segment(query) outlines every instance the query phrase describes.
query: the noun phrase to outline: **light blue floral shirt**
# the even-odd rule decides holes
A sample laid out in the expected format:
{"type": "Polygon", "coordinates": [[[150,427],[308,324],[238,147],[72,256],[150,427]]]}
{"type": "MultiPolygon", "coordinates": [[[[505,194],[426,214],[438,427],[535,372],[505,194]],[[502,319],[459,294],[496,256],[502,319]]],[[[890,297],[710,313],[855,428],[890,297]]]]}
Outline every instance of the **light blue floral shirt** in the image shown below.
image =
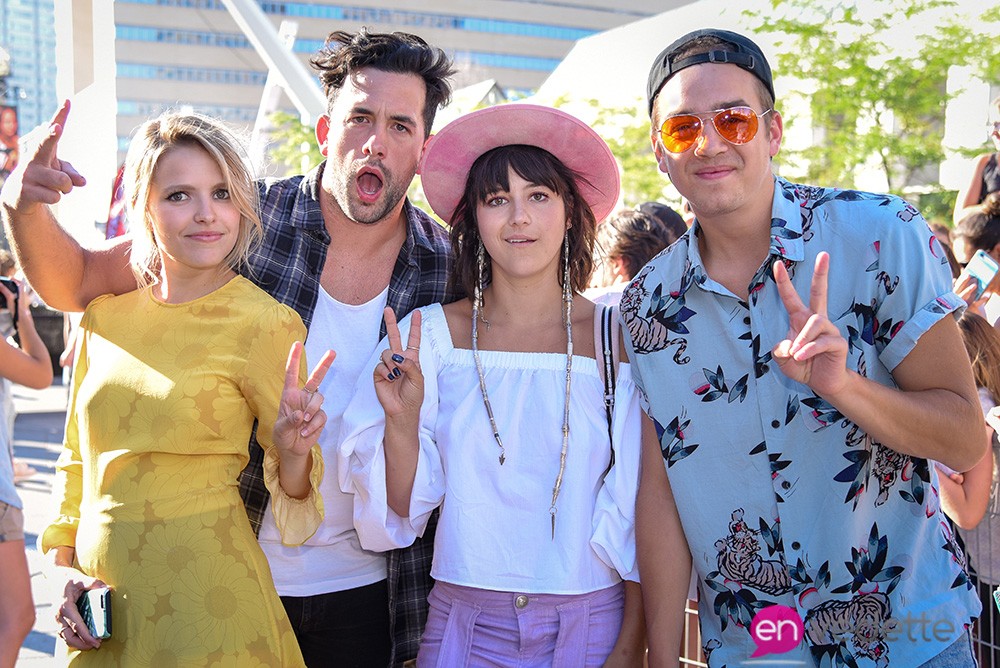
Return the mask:
{"type": "Polygon", "coordinates": [[[750,634],[751,620],[760,609],[777,603],[795,609],[804,622],[804,641],[789,653],[765,657],[760,661],[797,660],[806,666],[917,666],[941,652],[961,635],[981,608],[964,571],[964,559],[940,508],[936,473],[926,460],[903,455],[879,444],[806,386],[785,377],[769,353],[788,333],[788,317],[773,280],[771,264],[782,259],[802,300],[807,304],[813,267],[818,252],[830,252],[828,315],[849,343],[848,367],[879,383],[894,387],[891,373],[932,325],[965,305],[951,290],[950,270],[943,251],[917,210],[896,197],[795,185],[777,177],[772,208],[771,255],[753,277],[746,302],[706,275],[695,238],[699,224],[640,271],[623,294],[622,311],[635,378],[660,437],[661,449],[699,581],[701,630],[709,666],[740,665],[756,650],[750,634]]]}

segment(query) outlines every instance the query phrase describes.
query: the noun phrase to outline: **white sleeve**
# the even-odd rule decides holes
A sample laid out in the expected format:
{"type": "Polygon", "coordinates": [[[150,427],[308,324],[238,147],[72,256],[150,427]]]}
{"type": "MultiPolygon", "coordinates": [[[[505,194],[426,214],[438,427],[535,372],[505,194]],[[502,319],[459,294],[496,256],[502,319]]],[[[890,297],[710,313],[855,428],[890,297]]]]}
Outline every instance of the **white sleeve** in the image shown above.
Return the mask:
{"type": "MultiPolygon", "coordinates": [[[[432,511],[441,504],[445,488],[442,461],[434,440],[438,403],[437,380],[438,354],[425,330],[419,355],[425,384],[424,399],[420,417],[418,460],[410,503],[411,517],[400,517],[388,506],[386,490],[386,466],[384,448],[385,415],[375,393],[373,377],[370,373],[362,374],[344,414],[337,461],[340,488],[346,493],[354,493],[354,524],[362,546],[367,550],[384,551],[410,546],[418,536],[422,536],[432,511]]],[[[384,338],[365,369],[373,369],[379,362],[381,353],[388,345],[384,338]]],[[[399,323],[400,332],[409,332],[409,316],[399,323]]]]}
{"type": "Polygon", "coordinates": [[[616,460],[607,475],[597,497],[591,546],[605,564],[616,570],[623,579],[639,582],[639,576],[636,556],[635,533],[635,505],[639,479],[639,469],[641,446],[641,415],[638,390],[631,378],[631,372],[628,364],[622,363],[619,368],[615,392],[615,406],[612,423],[612,431],[616,460]]]}

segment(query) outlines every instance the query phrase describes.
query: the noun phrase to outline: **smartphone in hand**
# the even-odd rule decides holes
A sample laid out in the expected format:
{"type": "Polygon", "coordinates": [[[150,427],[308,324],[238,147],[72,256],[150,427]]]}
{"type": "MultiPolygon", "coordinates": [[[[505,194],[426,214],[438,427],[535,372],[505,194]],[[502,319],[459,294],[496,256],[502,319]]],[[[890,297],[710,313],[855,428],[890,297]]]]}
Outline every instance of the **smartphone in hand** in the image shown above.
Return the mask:
{"type": "Polygon", "coordinates": [[[100,587],[83,592],[77,601],[77,607],[91,635],[98,639],[106,639],[110,637],[112,628],[110,594],[110,589],[106,587],[100,587]]]}
{"type": "Polygon", "coordinates": [[[959,284],[965,276],[971,276],[976,285],[976,290],[971,299],[970,303],[977,301],[981,298],[987,287],[996,275],[1000,269],[1000,265],[990,256],[983,250],[978,250],[967,265],[958,280],[959,284]]]}

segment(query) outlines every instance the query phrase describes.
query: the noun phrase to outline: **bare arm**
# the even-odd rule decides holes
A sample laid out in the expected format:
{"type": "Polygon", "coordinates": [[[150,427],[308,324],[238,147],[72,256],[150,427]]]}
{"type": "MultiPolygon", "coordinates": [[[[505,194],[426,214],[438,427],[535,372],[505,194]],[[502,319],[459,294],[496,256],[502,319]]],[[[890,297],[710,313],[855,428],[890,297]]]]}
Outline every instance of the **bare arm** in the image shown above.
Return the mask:
{"type": "MultiPolygon", "coordinates": [[[[18,299],[18,330],[21,348],[14,346],[0,338],[0,375],[16,383],[36,389],[41,389],[51,385],[53,377],[52,365],[49,354],[35,327],[27,298],[18,299]]],[[[3,294],[9,309],[13,312],[14,296],[4,286],[0,284],[0,294],[3,294]]]]}
{"type": "MultiPolygon", "coordinates": [[[[976,465],[964,473],[950,474],[938,468],[941,504],[945,514],[961,528],[967,530],[975,528],[984,517],[989,500],[994,468],[993,454],[987,444],[987,453],[976,465]]],[[[986,438],[988,445],[992,438],[993,429],[986,426],[986,438]]]]}
{"type": "Polygon", "coordinates": [[[969,182],[958,192],[953,215],[953,222],[957,224],[965,214],[965,210],[978,204],[982,194],[982,176],[987,162],[992,154],[985,154],[978,157],[976,160],[974,171],[969,182]]]}
{"type": "Polygon", "coordinates": [[[643,606],[642,591],[638,582],[624,581],[625,593],[623,622],[616,643],[603,668],[633,667],[640,668],[644,665],[646,643],[646,633],[643,606]]]}
{"type": "Polygon", "coordinates": [[[655,668],[678,666],[682,634],[684,613],[690,577],[691,557],[671,490],[655,428],[651,420],[644,416],[643,421],[642,465],[636,507],[636,541],[640,576],[642,580],[642,597],[649,645],[648,666],[655,668]]]}
{"type": "Polygon", "coordinates": [[[0,192],[0,204],[4,226],[20,265],[34,288],[49,305],[60,310],[81,311],[94,297],[109,293],[120,294],[135,289],[136,283],[129,267],[129,242],[120,240],[104,248],[91,250],[83,249],[71,235],[59,225],[49,207],[77,187],[82,187],[86,182],[69,163],[57,158],[57,145],[69,112],[69,104],[66,100],[50,122],[48,135],[14,170],[0,192]]]}
{"type": "Polygon", "coordinates": [[[827,316],[827,277],[829,269],[829,255],[821,252],[817,257],[808,308],[798,298],[782,262],[774,263],[774,276],[790,319],[789,336],[774,347],[773,354],[785,375],[808,386],[877,441],[901,453],[939,461],[958,471],[971,469],[983,456],[982,415],[970,363],[954,318],[945,316],[921,336],[913,349],[892,372],[897,388],[882,385],[846,368],[847,342],[827,316]]]}

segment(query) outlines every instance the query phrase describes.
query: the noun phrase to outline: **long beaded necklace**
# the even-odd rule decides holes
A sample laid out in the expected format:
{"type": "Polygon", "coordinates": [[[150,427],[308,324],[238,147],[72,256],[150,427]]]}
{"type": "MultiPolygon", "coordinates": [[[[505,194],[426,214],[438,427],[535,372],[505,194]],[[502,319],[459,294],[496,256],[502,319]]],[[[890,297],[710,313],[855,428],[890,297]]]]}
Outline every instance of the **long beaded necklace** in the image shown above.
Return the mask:
{"type": "MultiPolygon", "coordinates": [[[[551,522],[552,537],[554,541],[556,513],[556,503],[561,489],[568,449],[571,378],[573,351],[572,322],[572,290],[569,278],[569,238],[568,233],[564,239],[563,257],[564,261],[563,283],[564,320],[567,336],[565,391],[565,400],[562,430],[562,443],[559,469],[554,485],[549,511],[551,522]]],[[[478,347],[478,323],[483,304],[484,247],[480,240],[477,256],[478,277],[474,290],[472,321],[472,349],[482,397],[495,440],[500,450],[499,461],[501,467],[505,461],[505,449],[497,427],[488,395],[484,374],[478,347]]]]}

